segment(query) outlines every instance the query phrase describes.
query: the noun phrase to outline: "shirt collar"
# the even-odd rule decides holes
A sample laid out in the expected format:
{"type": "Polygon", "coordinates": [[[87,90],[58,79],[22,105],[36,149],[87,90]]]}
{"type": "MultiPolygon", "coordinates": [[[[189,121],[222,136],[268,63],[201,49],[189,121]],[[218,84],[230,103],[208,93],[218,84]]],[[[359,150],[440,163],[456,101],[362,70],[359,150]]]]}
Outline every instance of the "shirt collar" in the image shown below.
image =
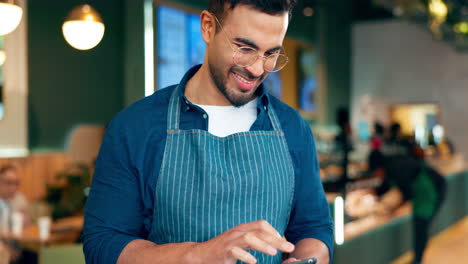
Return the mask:
{"type": "MultiPolygon", "coordinates": [[[[200,68],[201,64],[194,66],[188,70],[184,76],[179,84],[180,89],[179,90],[179,95],[183,104],[185,104],[185,106],[193,106],[193,105],[188,99],[185,95],[185,89],[188,82],[195,74],[200,68]]],[[[269,95],[267,91],[264,87],[263,82],[257,89],[256,93],[259,99],[257,105],[257,109],[261,110],[259,111],[267,110],[268,105],[269,101],[269,95]]]]}

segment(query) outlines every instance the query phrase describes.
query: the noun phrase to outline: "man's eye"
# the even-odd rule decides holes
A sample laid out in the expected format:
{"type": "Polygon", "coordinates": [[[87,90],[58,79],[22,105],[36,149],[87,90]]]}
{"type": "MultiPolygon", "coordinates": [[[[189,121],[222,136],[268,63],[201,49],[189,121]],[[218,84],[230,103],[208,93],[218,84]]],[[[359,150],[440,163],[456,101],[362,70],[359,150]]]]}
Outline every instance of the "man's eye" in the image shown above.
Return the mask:
{"type": "Polygon", "coordinates": [[[256,53],[257,51],[251,48],[247,47],[239,47],[239,51],[245,54],[256,53]]]}
{"type": "Polygon", "coordinates": [[[280,51],[274,51],[272,52],[267,52],[265,55],[265,56],[278,55],[280,54],[280,51]]]}

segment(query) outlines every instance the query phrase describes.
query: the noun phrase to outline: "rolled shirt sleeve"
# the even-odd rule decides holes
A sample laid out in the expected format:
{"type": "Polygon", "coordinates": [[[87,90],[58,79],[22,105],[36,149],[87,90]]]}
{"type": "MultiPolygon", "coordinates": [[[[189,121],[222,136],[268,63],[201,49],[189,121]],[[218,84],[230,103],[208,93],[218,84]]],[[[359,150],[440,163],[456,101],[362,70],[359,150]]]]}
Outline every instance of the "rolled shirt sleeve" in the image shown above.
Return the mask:
{"type": "Polygon", "coordinates": [[[86,206],[83,238],[86,263],[116,263],[121,252],[126,245],[133,240],[142,238],[143,214],[142,204],[139,192],[138,172],[133,168],[129,153],[128,142],[125,137],[125,129],[119,126],[120,121],[114,120],[109,126],[104,137],[98,157],[89,195],[86,206]]]}
{"type": "Polygon", "coordinates": [[[333,258],[333,231],[329,208],[319,174],[319,167],[313,135],[307,123],[302,119],[299,139],[302,143],[302,147],[295,151],[291,151],[296,176],[295,191],[295,197],[289,223],[285,235],[287,240],[295,244],[301,240],[307,238],[312,238],[320,240],[328,246],[330,257],[330,263],[333,258]]]}

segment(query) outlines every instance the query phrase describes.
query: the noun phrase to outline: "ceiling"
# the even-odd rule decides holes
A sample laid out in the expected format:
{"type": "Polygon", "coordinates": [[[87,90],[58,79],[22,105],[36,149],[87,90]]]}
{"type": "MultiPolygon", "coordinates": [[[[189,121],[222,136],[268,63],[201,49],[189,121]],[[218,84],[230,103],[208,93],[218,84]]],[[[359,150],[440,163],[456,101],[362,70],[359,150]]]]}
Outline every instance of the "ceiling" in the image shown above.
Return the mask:
{"type": "MultiPolygon", "coordinates": [[[[351,1],[353,21],[360,21],[371,20],[392,18],[393,14],[389,10],[384,8],[380,5],[376,4],[376,0],[304,0],[299,0],[299,6],[302,7],[306,6],[315,7],[319,5],[324,6],[328,6],[333,8],[337,8],[341,1],[351,1]]],[[[378,1],[396,1],[394,0],[377,0],[378,1]]]]}

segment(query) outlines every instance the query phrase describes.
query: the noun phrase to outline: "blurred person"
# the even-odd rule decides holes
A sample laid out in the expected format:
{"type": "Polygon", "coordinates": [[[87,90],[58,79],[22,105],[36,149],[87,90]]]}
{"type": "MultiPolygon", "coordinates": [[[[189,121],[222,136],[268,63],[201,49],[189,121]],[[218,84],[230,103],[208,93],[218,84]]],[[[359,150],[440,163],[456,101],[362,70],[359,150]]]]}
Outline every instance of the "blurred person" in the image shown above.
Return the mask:
{"type": "Polygon", "coordinates": [[[408,140],[403,137],[401,130],[401,125],[396,122],[391,124],[389,128],[388,136],[385,140],[383,145],[380,150],[384,155],[388,157],[399,156],[404,156],[411,155],[413,148],[413,144],[408,140]]]}
{"type": "MultiPolygon", "coordinates": [[[[11,217],[14,212],[22,214],[22,221],[23,228],[31,224],[31,220],[29,210],[29,204],[25,196],[19,191],[20,179],[16,168],[12,165],[6,165],[0,168],[0,219],[7,222],[1,224],[7,225],[6,229],[10,229],[12,219],[11,217]]],[[[3,245],[4,249],[9,251],[10,259],[10,263],[21,264],[25,263],[32,264],[37,263],[37,254],[28,250],[21,248],[14,240],[4,240],[3,245]]]]}
{"type": "Polygon", "coordinates": [[[385,129],[383,125],[379,122],[375,122],[374,125],[374,133],[370,140],[371,149],[374,150],[381,150],[382,145],[384,144],[385,138],[385,129]]]}
{"type": "Polygon", "coordinates": [[[349,158],[349,153],[353,150],[351,135],[352,137],[351,123],[350,125],[349,111],[347,108],[341,107],[337,113],[336,120],[340,130],[338,134],[335,139],[335,150],[340,154],[341,160],[339,164],[342,168],[342,174],[339,179],[335,184],[337,185],[337,191],[341,192],[344,196],[345,192],[345,188],[346,184],[350,181],[349,176],[348,170],[349,158]]]}
{"type": "Polygon", "coordinates": [[[382,185],[376,189],[377,196],[383,197],[385,194],[401,192],[401,200],[398,202],[396,196],[391,195],[390,199],[381,199],[375,210],[380,213],[390,214],[400,206],[404,201],[412,201],[413,227],[413,231],[414,263],[421,263],[424,251],[428,242],[430,225],[438,211],[444,199],[446,190],[446,183],[444,177],[432,168],[424,161],[420,150],[413,151],[415,155],[385,157],[380,151],[374,150],[369,154],[369,168],[371,173],[376,177],[382,179],[382,185]]]}
{"type": "Polygon", "coordinates": [[[15,167],[11,165],[6,165],[0,168],[0,197],[8,206],[11,212],[20,212],[23,216],[24,225],[26,226],[30,224],[29,202],[23,194],[19,190],[20,178],[15,167]]]}

